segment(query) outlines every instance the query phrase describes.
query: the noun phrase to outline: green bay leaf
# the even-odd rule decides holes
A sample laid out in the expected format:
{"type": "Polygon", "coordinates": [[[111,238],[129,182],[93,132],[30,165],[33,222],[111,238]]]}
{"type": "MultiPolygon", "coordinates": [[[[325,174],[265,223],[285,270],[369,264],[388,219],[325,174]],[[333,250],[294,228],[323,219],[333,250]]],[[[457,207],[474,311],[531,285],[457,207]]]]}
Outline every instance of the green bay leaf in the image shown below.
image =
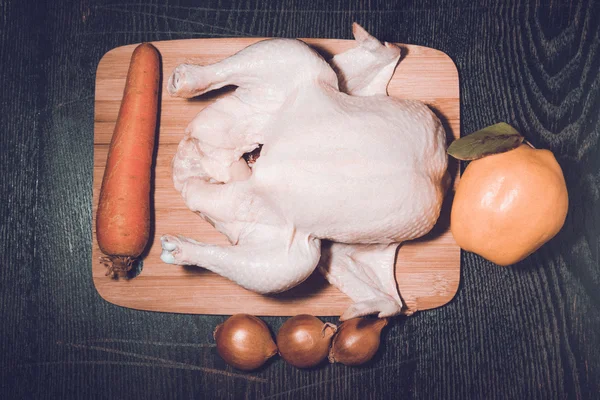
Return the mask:
{"type": "Polygon", "coordinates": [[[502,122],[487,127],[454,141],[447,149],[448,154],[457,159],[462,160],[475,160],[490,155],[505,152],[514,149],[523,143],[524,137],[509,124],[502,122]]]}

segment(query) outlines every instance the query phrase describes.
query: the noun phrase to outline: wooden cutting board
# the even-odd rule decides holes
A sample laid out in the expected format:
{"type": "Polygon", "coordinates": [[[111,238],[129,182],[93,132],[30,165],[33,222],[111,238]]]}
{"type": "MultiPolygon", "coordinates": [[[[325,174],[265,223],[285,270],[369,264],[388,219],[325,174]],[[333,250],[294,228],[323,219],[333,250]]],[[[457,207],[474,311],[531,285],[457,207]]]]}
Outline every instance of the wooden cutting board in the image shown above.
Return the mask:
{"type": "MultiPolygon", "coordinates": [[[[244,312],[256,315],[294,315],[302,313],[325,316],[341,314],[351,303],[350,299],[331,285],[317,272],[301,285],[287,292],[272,296],[263,296],[244,289],[228,280],[201,268],[166,265],[160,259],[161,250],[160,237],[164,234],[180,234],[203,242],[228,245],[227,240],[210,225],[188,209],[173,186],[171,178],[171,162],[186,126],[200,110],[225,93],[212,94],[191,100],[170,97],[166,90],[167,78],[177,65],[183,62],[205,64],[215,63],[262,39],[258,38],[231,38],[227,39],[197,39],[154,42],[162,57],[163,76],[159,139],[155,175],[154,212],[154,232],[139,275],[131,280],[115,280],[105,276],[105,268],[99,261],[101,254],[96,241],[95,218],[99,193],[109,145],[119,108],[131,54],[136,44],[110,50],[101,60],[97,69],[95,98],[94,145],[92,274],[95,287],[104,299],[117,305],[144,310],[201,314],[231,314],[244,312]]],[[[441,306],[451,300],[458,288],[460,271],[460,251],[448,229],[450,192],[437,225],[427,237],[401,245],[397,258],[396,275],[401,296],[413,312],[441,306]]],[[[445,125],[450,140],[460,135],[459,77],[455,65],[447,55],[437,50],[413,45],[400,45],[404,53],[388,88],[389,96],[423,100],[433,108],[445,125]]],[[[355,46],[352,40],[304,39],[326,58],[355,46]]],[[[450,171],[457,179],[458,164],[451,159],[450,171]]]]}

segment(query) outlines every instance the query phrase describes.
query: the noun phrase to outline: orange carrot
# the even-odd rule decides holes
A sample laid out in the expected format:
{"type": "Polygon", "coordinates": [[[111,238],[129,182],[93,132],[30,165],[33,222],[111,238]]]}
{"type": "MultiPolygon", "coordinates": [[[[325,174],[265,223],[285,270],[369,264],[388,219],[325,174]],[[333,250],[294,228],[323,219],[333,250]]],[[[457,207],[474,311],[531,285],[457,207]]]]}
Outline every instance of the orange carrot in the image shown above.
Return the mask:
{"type": "Polygon", "coordinates": [[[160,73],[160,61],[157,49],[150,44],[145,43],[138,46],[132,54],[121,105],[110,145],[100,193],[96,222],[96,231],[98,243],[101,250],[107,257],[101,258],[108,269],[107,275],[125,276],[148,243],[151,225],[150,216],[151,179],[157,121],[160,73]]]}

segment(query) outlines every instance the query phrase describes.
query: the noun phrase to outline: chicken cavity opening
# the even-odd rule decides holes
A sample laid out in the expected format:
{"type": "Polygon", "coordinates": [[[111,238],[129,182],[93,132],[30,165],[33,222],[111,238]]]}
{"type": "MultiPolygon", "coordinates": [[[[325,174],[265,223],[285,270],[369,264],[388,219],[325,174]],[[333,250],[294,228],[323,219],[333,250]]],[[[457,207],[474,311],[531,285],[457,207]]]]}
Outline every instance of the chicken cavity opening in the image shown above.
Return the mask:
{"type": "Polygon", "coordinates": [[[251,152],[250,152],[243,154],[243,157],[249,167],[252,168],[257,159],[260,157],[261,150],[263,145],[259,143],[259,146],[251,152]]]}

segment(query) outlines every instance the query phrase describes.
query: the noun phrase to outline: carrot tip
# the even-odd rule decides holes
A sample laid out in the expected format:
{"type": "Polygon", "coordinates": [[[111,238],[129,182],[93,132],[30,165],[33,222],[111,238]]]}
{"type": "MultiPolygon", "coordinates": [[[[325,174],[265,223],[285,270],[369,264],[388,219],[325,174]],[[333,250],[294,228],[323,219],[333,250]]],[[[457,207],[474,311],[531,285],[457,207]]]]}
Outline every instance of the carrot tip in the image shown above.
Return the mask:
{"type": "Polygon", "coordinates": [[[120,277],[127,278],[129,270],[130,271],[136,259],[128,256],[104,256],[100,257],[100,261],[107,269],[106,276],[110,276],[115,279],[117,279],[120,277]]]}

